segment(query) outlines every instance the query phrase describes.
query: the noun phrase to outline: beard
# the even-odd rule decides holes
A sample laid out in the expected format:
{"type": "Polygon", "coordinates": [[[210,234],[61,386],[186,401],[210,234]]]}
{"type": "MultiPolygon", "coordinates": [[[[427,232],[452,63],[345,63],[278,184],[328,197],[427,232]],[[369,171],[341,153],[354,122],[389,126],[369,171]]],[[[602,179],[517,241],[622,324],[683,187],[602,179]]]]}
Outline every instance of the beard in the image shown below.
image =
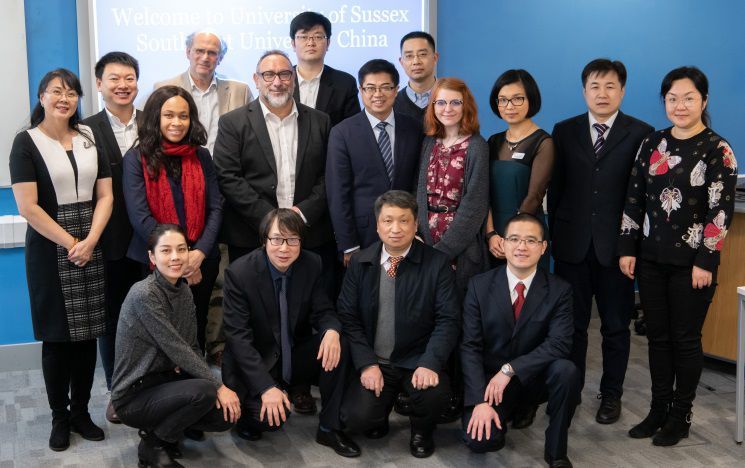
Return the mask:
{"type": "Polygon", "coordinates": [[[267,90],[262,96],[267,104],[268,103],[270,107],[275,108],[283,107],[292,97],[292,93],[288,90],[284,91],[282,94],[278,95],[267,90]]]}

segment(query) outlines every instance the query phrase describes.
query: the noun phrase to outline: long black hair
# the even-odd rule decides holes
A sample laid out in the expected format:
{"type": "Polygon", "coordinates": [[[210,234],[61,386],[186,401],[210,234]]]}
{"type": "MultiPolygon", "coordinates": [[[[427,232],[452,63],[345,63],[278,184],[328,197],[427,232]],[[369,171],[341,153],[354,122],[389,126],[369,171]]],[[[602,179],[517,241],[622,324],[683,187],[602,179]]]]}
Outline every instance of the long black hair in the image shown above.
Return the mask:
{"type": "MultiPolygon", "coordinates": [[[[664,102],[667,94],[675,81],[683,79],[690,79],[699,93],[701,94],[702,100],[708,102],[708,90],[709,86],[707,77],[700,69],[694,66],[684,66],[672,70],[666,74],[661,83],[660,96],[664,104],[664,102]]],[[[702,115],[702,122],[708,127],[710,127],[710,118],[707,105],[703,110],[702,115]]]]}
{"type": "MultiPolygon", "coordinates": [[[[36,95],[38,100],[30,116],[30,128],[35,128],[45,119],[45,111],[41,104],[41,95],[45,93],[50,82],[56,78],[60,79],[64,87],[76,92],[80,100],[83,96],[82,88],[78,78],[74,73],[67,69],[63,68],[58,68],[45,74],[39,84],[38,90],[36,95]]],[[[79,108],[76,104],[75,112],[68,121],[68,127],[77,132],[92,143],[94,143],[90,135],[85,132],[80,132],[79,126],[80,120],[80,113],[79,108]]]]}
{"type": "Polygon", "coordinates": [[[161,146],[163,138],[160,128],[161,110],[164,103],[169,99],[176,96],[182,97],[188,103],[190,122],[188,131],[181,143],[197,146],[201,146],[207,143],[207,132],[199,121],[197,108],[191,94],[182,88],[175,86],[164,86],[154,91],[150,96],[138,121],[138,142],[137,147],[145,158],[149,175],[156,179],[165,159],[161,146]]]}

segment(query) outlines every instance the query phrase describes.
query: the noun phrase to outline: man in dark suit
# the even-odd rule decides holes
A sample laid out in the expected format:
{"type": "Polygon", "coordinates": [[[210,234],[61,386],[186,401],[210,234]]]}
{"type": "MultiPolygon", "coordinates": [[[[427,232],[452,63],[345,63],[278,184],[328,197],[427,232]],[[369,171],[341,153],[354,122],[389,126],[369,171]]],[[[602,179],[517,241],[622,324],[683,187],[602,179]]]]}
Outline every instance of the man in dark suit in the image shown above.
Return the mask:
{"type": "Polygon", "coordinates": [[[630,340],[629,324],[634,305],[634,284],[619,270],[616,249],[628,180],[635,156],[643,138],[653,130],[650,125],[618,111],[625,91],[626,70],[622,62],[598,59],[587,64],[582,73],[583,92],[589,112],[556,124],[552,133],[556,154],[554,168],[549,194],[549,220],[556,274],[570,282],[574,292],[574,334],[572,360],[580,368],[583,385],[588,338],[587,333],[594,295],[601,321],[603,373],[600,385],[601,403],[595,418],[601,424],[612,424],[620,418],[623,384],[629,356],[630,340]]]}
{"type": "Polygon", "coordinates": [[[352,362],[359,380],[353,380],[346,392],[341,412],[341,419],[349,430],[364,432],[368,438],[380,438],[388,433],[388,417],[398,393],[405,389],[411,397],[411,427],[410,452],[417,458],[429,457],[434,451],[433,433],[439,415],[449,401],[451,392],[449,378],[443,371],[448,358],[458,339],[460,310],[454,285],[453,271],[447,256],[415,239],[417,207],[416,200],[410,193],[402,191],[388,191],[375,200],[375,213],[380,241],[361,251],[352,258],[345,276],[338,304],[338,314],[350,346],[352,362]]]}
{"type": "Polygon", "coordinates": [[[331,22],[324,16],[315,12],[306,11],[296,16],[290,24],[290,35],[297,58],[294,99],[298,102],[329,114],[332,126],[351,116],[360,112],[357,87],[353,76],[324,64],[324,59],[331,42],[331,22]]]}
{"type": "Polygon", "coordinates": [[[303,219],[309,228],[303,246],[312,250],[333,250],[333,241],[327,210],[324,174],[329,127],[329,117],[325,114],[295,102],[292,98],[294,86],[294,73],[291,62],[283,51],[274,50],[265,52],[259,60],[254,78],[259,94],[258,99],[221,117],[214,155],[214,160],[221,191],[226,201],[221,240],[227,244],[231,262],[263,244],[258,233],[258,225],[268,212],[277,207],[294,209],[303,219]]]}
{"type": "Polygon", "coordinates": [[[567,433],[579,393],[579,370],[569,359],[573,330],[571,286],[565,281],[538,268],[538,262],[547,247],[543,224],[533,215],[522,213],[511,218],[505,226],[504,249],[507,264],[474,277],[470,282],[463,308],[463,337],[461,353],[465,392],[463,423],[466,445],[475,452],[497,451],[504,446],[507,422],[519,408],[536,404],[548,400],[549,427],[546,431],[545,458],[551,467],[572,467],[567,455],[567,433]]]}
{"type": "MultiPolygon", "coordinates": [[[[127,258],[126,254],[133,232],[126,210],[122,186],[122,157],[137,139],[137,113],[133,103],[138,93],[139,64],[135,58],[125,52],[109,52],[100,58],[94,69],[97,89],[101,94],[105,107],[102,111],[86,119],[82,123],[90,127],[95,138],[97,150],[101,159],[110,165],[114,200],[111,217],[101,237],[101,247],[105,262],[104,272],[107,319],[107,334],[99,338],[98,342],[108,388],[110,391],[114,360],[116,329],[121,306],[131,286],[142,278],[143,273],[139,263],[127,258]]],[[[106,414],[107,419],[115,424],[120,422],[110,402],[106,414]]]]}
{"type": "Polygon", "coordinates": [[[309,383],[318,380],[322,401],[316,442],[331,447],[342,456],[355,457],[360,455],[359,447],[341,431],[339,411],[346,380],[348,352],[341,349],[341,325],[320,280],[322,265],[319,256],[301,249],[305,224],[294,210],[281,208],[269,211],[258,230],[264,246],[232,262],[225,272],[224,297],[224,317],[226,344],[223,360],[223,379],[241,398],[243,414],[236,427],[239,436],[248,440],[258,440],[263,432],[277,429],[287,421],[290,404],[285,390],[290,384],[309,383]]]}
{"type": "Polygon", "coordinates": [[[364,64],[359,71],[358,78],[365,108],[363,112],[347,119],[333,128],[330,135],[326,172],[326,185],[329,208],[338,250],[344,255],[344,264],[347,265],[353,253],[370,245],[378,240],[373,204],[377,197],[389,190],[413,191],[415,187],[422,139],[422,129],[420,121],[394,111],[393,105],[399,80],[398,72],[392,63],[379,59],[374,59],[364,64]]]}
{"type": "Polygon", "coordinates": [[[415,31],[407,34],[400,40],[400,49],[401,55],[399,61],[409,79],[408,85],[399,91],[396,97],[394,107],[396,111],[410,116],[419,120],[423,121],[426,108],[430,101],[432,90],[436,81],[435,70],[439,55],[436,51],[434,38],[428,33],[421,31],[415,31]]]}

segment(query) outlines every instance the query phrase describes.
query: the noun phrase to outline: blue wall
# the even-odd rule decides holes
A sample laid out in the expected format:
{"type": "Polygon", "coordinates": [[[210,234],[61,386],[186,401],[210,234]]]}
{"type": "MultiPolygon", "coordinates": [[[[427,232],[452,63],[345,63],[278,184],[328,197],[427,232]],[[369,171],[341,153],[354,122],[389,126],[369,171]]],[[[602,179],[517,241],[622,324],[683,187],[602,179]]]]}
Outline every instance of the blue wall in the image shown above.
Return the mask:
{"type": "MultiPolygon", "coordinates": [[[[579,75],[583,66],[591,59],[602,56],[621,60],[627,65],[629,76],[623,110],[659,128],[669,125],[657,95],[661,79],[667,71],[677,66],[692,64],[701,67],[710,79],[710,108],[714,129],[730,140],[735,150],[745,152],[745,113],[741,112],[745,99],[745,89],[738,79],[745,76],[745,63],[742,59],[742,48],[745,43],[745,30],[740,23],[745,16],[745,3],[737,0],[625,0],[621,2],[606,2],[594,0],[526,0],[511,2],[487,0],[460,1],[438,0],[438,48],[440,52],[439,75],[462,77],[473,90],[481,110],[482,133],[486,136],[504,128],[504,124],[492,115],[488,105],[488,96],[495,78],[508,68],[526,68],[537,79],[543,95],[543,108],[536,118],[538,124],[550,131],[555,122],[585,111],[579,75]]],[[[75,0],[25,0],[30,89],[33,95],[43,74],[52,68],[66,67],[78,73],[77,30],[75,0]]],[[[0,329],[0,344],[32,341],[22,249],[0,250],[0,297],[4,298],[3,325],[0,329]]],[[[0,189],[0,215],[16,213],[10,189],[0,189]]]]}

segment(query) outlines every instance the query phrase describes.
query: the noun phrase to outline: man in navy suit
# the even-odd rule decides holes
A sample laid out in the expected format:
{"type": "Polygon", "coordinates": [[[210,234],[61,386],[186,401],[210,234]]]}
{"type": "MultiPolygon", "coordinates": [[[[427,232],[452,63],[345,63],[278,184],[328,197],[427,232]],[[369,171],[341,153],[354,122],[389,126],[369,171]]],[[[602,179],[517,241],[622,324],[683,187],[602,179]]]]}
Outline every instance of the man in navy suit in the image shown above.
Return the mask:
{"type": "Polygon", "coordinates": [[[474,277],[470,282],[463,309],[463,334],[461,350],[465,405],[462,421],[466,445],[474,452],[496,451],[503,447],[507,421],[515,414],[515,410],[548,400],[549,421],[546,436],[544,457],[551,467],[572,467],[567,455],[567,434],[578,396],[580,384],[578,367],[569,359],[573,336],[572,289],[567,282],[538,268],[538,262],[547,247],[543,224],[533,215],[522,213],[509,219],[505,227],[504,248],[507,264],[474,277]]]}
{"type": "Polygon", "coordinates": [[[568,281],[573,287],[575,335],[573,339],[572,360],[580,369],[582,385],[584,380],[589,324],[594,296],[601,322],[603,372],[599,387],[601,402],[596,414],[596,422],[603,424],[615,423],[620,417],[623,386],[630,350],[630,322],[634,304],[634,283],[619,270],[616,249],[628,180],[637,151],[644,137],[654,130],[651,126],[619,111],[625,91],[626,69],[620,61],[596,59],[586,65],[581,75],[588,112],[558,123],[554,127],[552,135],[556,153],[554,169],[548,195],[549,223],[556,274],[568,281]]]}
{"type": "Polygon", "coordinates": [[[343,254],[346,267],[352,254],[378,241],[373,205],[377,197],[389,190],[413,191],[416,183],[417,171],[422,138],[422,128],[420,122],[406,115],[392,111],[399,82],[399,75],[393,63],[380,59],[374,59],[364,64],[359,71],[358,79],[365,109],[332,128],[329,138],[325,180],[328,204],[338,250],[343,254]]]}

